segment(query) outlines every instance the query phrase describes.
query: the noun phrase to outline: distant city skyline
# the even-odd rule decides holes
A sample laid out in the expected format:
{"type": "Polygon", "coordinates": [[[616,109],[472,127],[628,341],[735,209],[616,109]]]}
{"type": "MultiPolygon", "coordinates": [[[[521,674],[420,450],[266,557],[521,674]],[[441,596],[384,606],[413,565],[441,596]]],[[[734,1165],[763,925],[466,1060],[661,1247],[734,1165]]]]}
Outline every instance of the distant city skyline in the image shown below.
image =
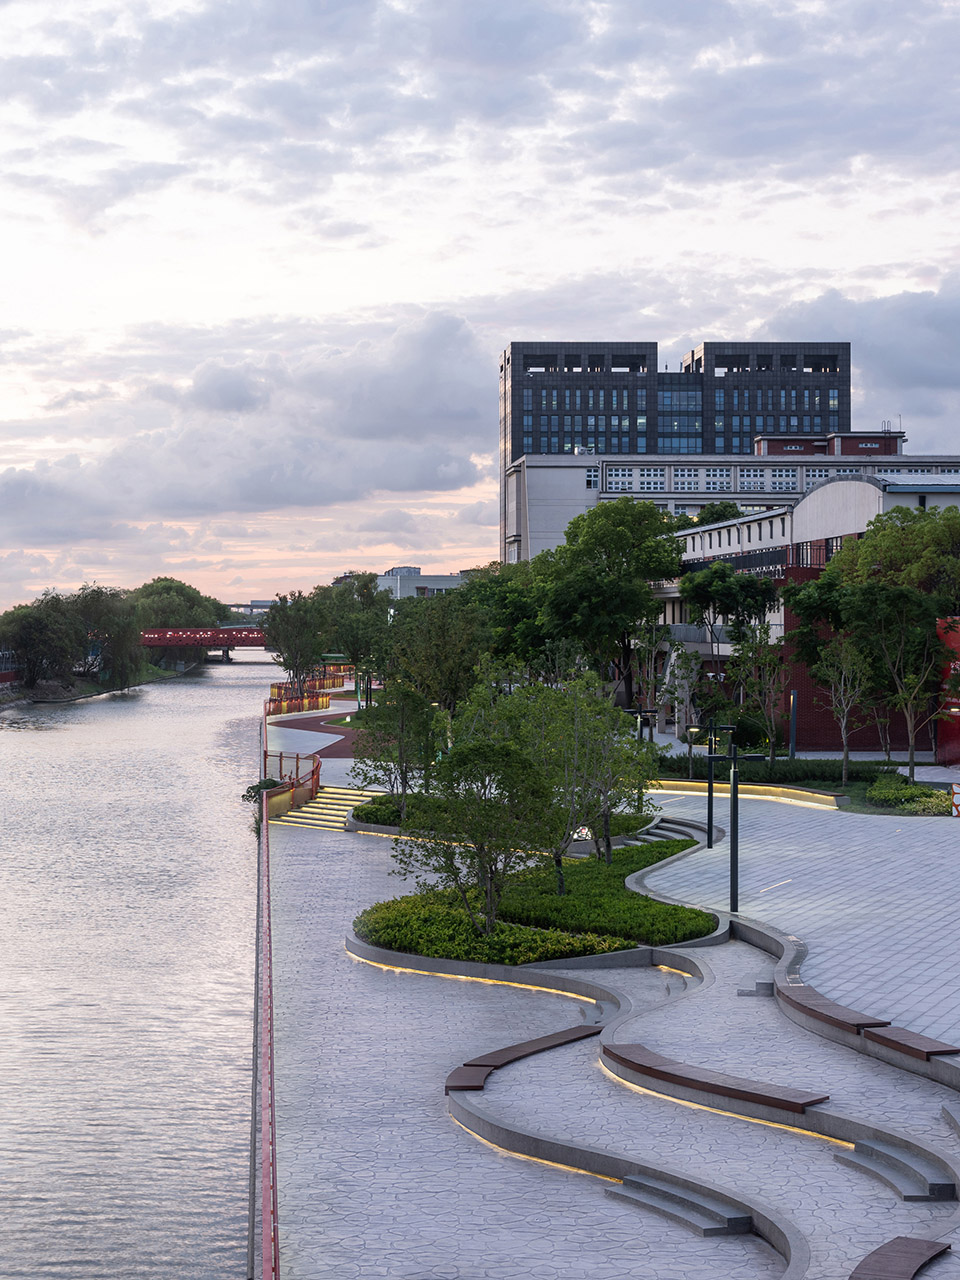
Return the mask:
{"type": "Polygon", "coordinates": [[[0,205],[5,265],[0,312],[0,607],[89,581],[129,586],[169,573],[227,601],[314,586],[348,567],[374,571],[408,560],[445,574],[498,555],[497,354],[512,340],[656,340],[671,370],[696,340],[826,338],[852,343],[854,430],[902,419],[909,452],[960,452],[960,250],[957,243],[956,3],[919,2],[905,15],[858,0],[657,4],[552,0],[275,0],[258,6],[200,0],[80,0],[68,9],[40,0],[3,7],[0,205]]]}

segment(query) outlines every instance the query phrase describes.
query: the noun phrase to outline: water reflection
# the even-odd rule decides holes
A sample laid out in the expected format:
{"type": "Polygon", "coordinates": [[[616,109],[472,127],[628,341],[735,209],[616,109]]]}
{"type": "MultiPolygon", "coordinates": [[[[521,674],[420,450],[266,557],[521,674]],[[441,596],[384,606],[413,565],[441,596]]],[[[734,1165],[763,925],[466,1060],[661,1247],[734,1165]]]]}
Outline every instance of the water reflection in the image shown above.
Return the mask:
{"type": "Polygon", "coordinates": [[[234,664],[206,668],[200,675],[144,687],[134,695],[3,710],[0,730],[22,731],[2,748],[4,857],[0,874],[0,993],[4,1033],[0,1041],[2,1139],[6,1157],[4,1230],[0,1235],[0,1276],[236,1278],[244,1274],[256,850],[240,794],[257,775],[259,705],[275,667],[261,654],[241,654],[234,664]]]}

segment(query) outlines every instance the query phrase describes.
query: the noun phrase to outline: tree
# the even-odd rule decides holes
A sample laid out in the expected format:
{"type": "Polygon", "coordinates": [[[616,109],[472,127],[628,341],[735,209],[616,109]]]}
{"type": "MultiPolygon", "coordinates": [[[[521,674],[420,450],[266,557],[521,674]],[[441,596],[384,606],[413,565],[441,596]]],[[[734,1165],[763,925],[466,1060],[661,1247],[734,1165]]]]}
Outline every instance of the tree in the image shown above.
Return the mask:
{"type": "Polygon", "coordinates": [[[782,640],[772,640],[769,623],[760,623],[751,629],[744,629],[734,645],[727,671],[742,689],[745,706],[756,711],[762,720],[769,742],[769,767],[772,773],[775,765],[778,723],[781,715],[785,690],[790,668],[782,640]]]}
{"type": "Polygon", "coordinates": [[[364,712],[354,744],[354,761],[350,774],[362,787],[381,786],[400,798],[401,826],[406,820],[407,796],[412,787],[427,780],[438,753],[437,717],[435,708],[416,690],[398,680],[390,680],[377,694],[374,704],[364,712]]]}
{"type": "Polygon", "coordinates": [[[0,616],[0,642],[13,652],[26,688],[34,688],[42,680],[54,680],[72,684],[73,670],[84,662],[87,647],[86,636],[82,621],[70,598],[49,590],[30,604],[17,606],[0,616]]]}
{"type": "Polygon", "coordinates": [[[671,635],[670,626],[657,622],[646,622],[638,629],[634,647],[637,659],[639,679],[643,708],[647,712],[649,741],[654,742],[654,730],[661,711],[672,693],[672,683],[670,677],[671,635]]]}
{"type": "Polygon", "coordinates": [[[519,746],[525,756],[534,761],[550,796],[540,815],[541,847],[553,857],[559,895],[565,892],[563,861],[580,827],[597,824],[609,826],[609,814],[627,797],[636,795],[656,772],[652,752],[637,740],[634,720],[603,698],[597,680],[579,680],[559,689],[532,683],[504,696],[490,679],[481,679],[457,720],[455,730],[457,741],[503,741],[519,746]]]}
{"type": "Polygon", "coordinates": [[[87,636],[85,674],[98,673],[116,689],[126,689],[136,680],[142,669],[143,651],[140,645],[140,629],[136,603],[129,592],[93,584],[84,584],[71,598],[72,606],[76,611],[87,636]]]}
{"type": "Polygon", "coordinates": [[[872,581],[911,588],[937,598],[943,615],[960,614],[960,511],[955,505],[944,508],[914,508],[896,507],[870,520],[863,537],[847,540],[828,565],[826,574],[848,585],[859,585],[872,581]]]}
{"type": "Polygon", "coordinates": [[[473,605],[484,619],[487,638],[486,649],[497,663],[509,665],[514,664],[539,673],[545,664],[545,653],[551,643],[539,616],[544,584],[536,569],[535,562],[521,561],[513,564],[498,562],[470,571],[467,580],[457,593],[460,606],[473,605]]]}
{"type": "Polygon", "coordinates": [[[871,655],[858,644],[852,632],[843,628],[842,590],[836,578],[822,577],[806,583],[788,583],[784,590],[784,601],[798,619],[799,625],[790,637],[813,678],[826,691],[827,703],[840,730],[842,745],[842,784],[847,784],[849,764],[849,740],[852,732],[867,723],[872,694],[877,682],[876,664],[871,655]]]}
{"type": "Polygon", "coordinates": [[[879,580],[848,588],[843,597],[844,621],[859,647],[872,658],[888,680],[888,703],[903,714],[908,738],[908,769],[910,781],[914,781],[916,740],[919,731],[943,715],[943,673],[951,655],[938,633],[938,609],[936,600],[920,591],[909,587],[888,586],[879,580]]]}
{"type": "Polygon", "coordinates": [[[679,564],[679,546],[664,515],[650,502],[638,502],[625,495],[614,502],[602,503],[576,518],[567,526],[565,544],[536,558],[545,580],[541,619],[548,636],[575,638],[600,674],[611,664],[615,667],[624,705],[634,705],[633,657],[632,644],[639,627],[662,617],[662,602],[654,595],[653,583],[676,576],[679,564]]]}
{"type": "Polygon", "coordinates": [[[268,645],[276,651],[274,661],[283,668],[290,682],[295,685],[298,696],[302,697],[306,680],[320,662],[322,651],[316,609],[313,599],[295,590],[288,595],[278,594],[262,619],[261,626],[268,645]]]}
{"type": "Polygon", "coordinates": [[[208,628],[217,626],[220,621],[229,621],[231,616],[229,607],[212,597],[204,595],[192,586],[171,577],[158,577],[132,591],[129,596],[137,606],[139,624],[142,629],[155,628],[208,628]]]}
{"type": "Polygon", "coordinates": [[[501,741],[473,741],[456,745],[438,767],[436,783],[437,815],[442,817],[444,831],[416,830],[405,833],[394,841],[394,855],[400,875],[415,877],[421,886],[439,885],[454,889],[477,930],[491,935],[508,875],[535,860],[546,791],[535,763],[513,743],[501,741]],[[481,907],[477,908],[475,891],[479,892],[481,907]]]}
{"type": "Polygon", "coordinates": [[[321,650],[343,654],[355,671],[355,688],[359,709],[364,687],[378,665],[378,656],[382,651],[393,597],[389,591],[377,589],[375,573],[357,573],[343,583],[315,588],[311,598],[315,609],[321,636],[321,650]]]}
{"type": "Polygon", "coordinates": [[[487,635],[486,622],[478,604],[468,596],[461,597],[460,590],[446,595],[399,601],[388,637],[388,672],[409,684],[451,717],[476,683],[476,668],[486,650],[487,635]]]}
{"type": "Polygon", "coordinates": [[[770,579],[736,572],[729,562],[716,560],[703,570],[684,575],[679,584],[679,591],[696,625],[707,627],[712,657],[716,662],[719,652],[721,622],[727,623],[734,642],[745,637],[747,631],[763,621],[778,601],[777,585],[770,579]]]}
{"type": "Polygon", "coordinates": [[[849,766],[849,741],[851,732],[867,723],[866,711],[874,678],[873,666],[867,653],[859,646],[849,630],[834,635],[822,648],[819,657],[809,668],[810,674],[827,692],[829,705],[840,732],[842,744],[842,785],[847,785],[849,766]]]}
{"type": "Polygon", "coordinates": [[[696,518],[696,524],[701,527],[724,522],[736,519],[743,514],[738,504],[734,501],[722,499],[706,503],[700,510],[696,518]]]}
{"type": "Polygon", "coordinates": [[[907,730],[910,780],[914,779],[916,739],[919,731],[943,715],[942,675],[950,655],[938,632],[938,618],[943,606],[943,598],[900,583],[897,578],[910,576],[905,565],[896,570],[890,565],[896,554],[889,547],[891,531],[901,527],[899,521],[877,525],[876,536],[883,545],[876,550],[878,577],[862,579],[860,557],[836,556],[818,582],[791,589],[785,599],[802,622],[797,634],[801,654],[809,663],[818,661],[823,636],[818,633],[818,624],[827,637],[847,635],[870,670],[867,704],[881,725],[886,705],[902,712],[907,730]]]}

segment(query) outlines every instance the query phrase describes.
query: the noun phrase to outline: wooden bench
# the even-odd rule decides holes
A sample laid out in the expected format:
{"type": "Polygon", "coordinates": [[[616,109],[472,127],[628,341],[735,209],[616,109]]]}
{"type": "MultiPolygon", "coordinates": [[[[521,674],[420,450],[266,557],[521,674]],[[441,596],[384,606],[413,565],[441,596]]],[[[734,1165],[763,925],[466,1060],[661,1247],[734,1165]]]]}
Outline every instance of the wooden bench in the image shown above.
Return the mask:
{"type": "Polygon", "coordinates": [[[561,1045],[575,1042],[599,1034],[602,1029],[600,1025],[577,1024],[573,1027],[477,1056],[450,1073],[445,1083],[445,1094],[455,1091],[481,1091],[489,1074],[494,1070],[507,1064],[561,1045]]]}
{"type": "Polygon", "coordinates": [[[805,984],[792,985],[777,985],[776,992],[779,998],[792,1007],[817,1019],[857,1035],[867,1028],[888,1027],[890,1021],[863,1014],[830,1000],[814,988],[805,984]]]}
{"type": "Polygon", "coordinates": [[[888,1241],[865,1257],[850,1274],[849,1280],[910,1280],[928,1262],[950,1250],[951,1246],[941,1241],[921,1239],[901,1236],[888,1241]]]}
{"type": "Polygon", "coordinates": [[[727,1098],[742,1100],[803,1115],[806,1107],[827,1101],[829,1096],[763,1082],[759,1082],[679,1062],[660,1055],[640,1044],[604,1044],[603,1053],[609,1058],[643,1075],[659,1080],[727,1098]]]}
{"type": "Polygon", "coordinates": [[[943,1056],[960,1054],[960,1048],[925,1036],[908,1029],[887,1024],[884,1029],[868,1028],[863,1031],[864,1039],[892,1048],[909,1056],[928,1061],[934,1056],[943,1056]]]}

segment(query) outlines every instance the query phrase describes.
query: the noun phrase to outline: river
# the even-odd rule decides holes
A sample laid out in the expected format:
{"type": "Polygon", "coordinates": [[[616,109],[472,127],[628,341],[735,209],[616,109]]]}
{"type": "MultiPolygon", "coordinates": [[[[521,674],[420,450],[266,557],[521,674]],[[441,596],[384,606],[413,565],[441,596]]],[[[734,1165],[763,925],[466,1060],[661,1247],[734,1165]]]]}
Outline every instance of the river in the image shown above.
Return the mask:
{"type": "Polygon", "coordinates": [[[0,714],[0,765],[3,851],[0,900],[0,1149],[3,1165],[0,1277],[240,1280],[245,1275],[257,845],[240,794],[257,776],[258,714],[275,666],[262,651],[239,651],[235,663],[209,666],[194,675],[76,704],[9,708],[0,714]]]}

